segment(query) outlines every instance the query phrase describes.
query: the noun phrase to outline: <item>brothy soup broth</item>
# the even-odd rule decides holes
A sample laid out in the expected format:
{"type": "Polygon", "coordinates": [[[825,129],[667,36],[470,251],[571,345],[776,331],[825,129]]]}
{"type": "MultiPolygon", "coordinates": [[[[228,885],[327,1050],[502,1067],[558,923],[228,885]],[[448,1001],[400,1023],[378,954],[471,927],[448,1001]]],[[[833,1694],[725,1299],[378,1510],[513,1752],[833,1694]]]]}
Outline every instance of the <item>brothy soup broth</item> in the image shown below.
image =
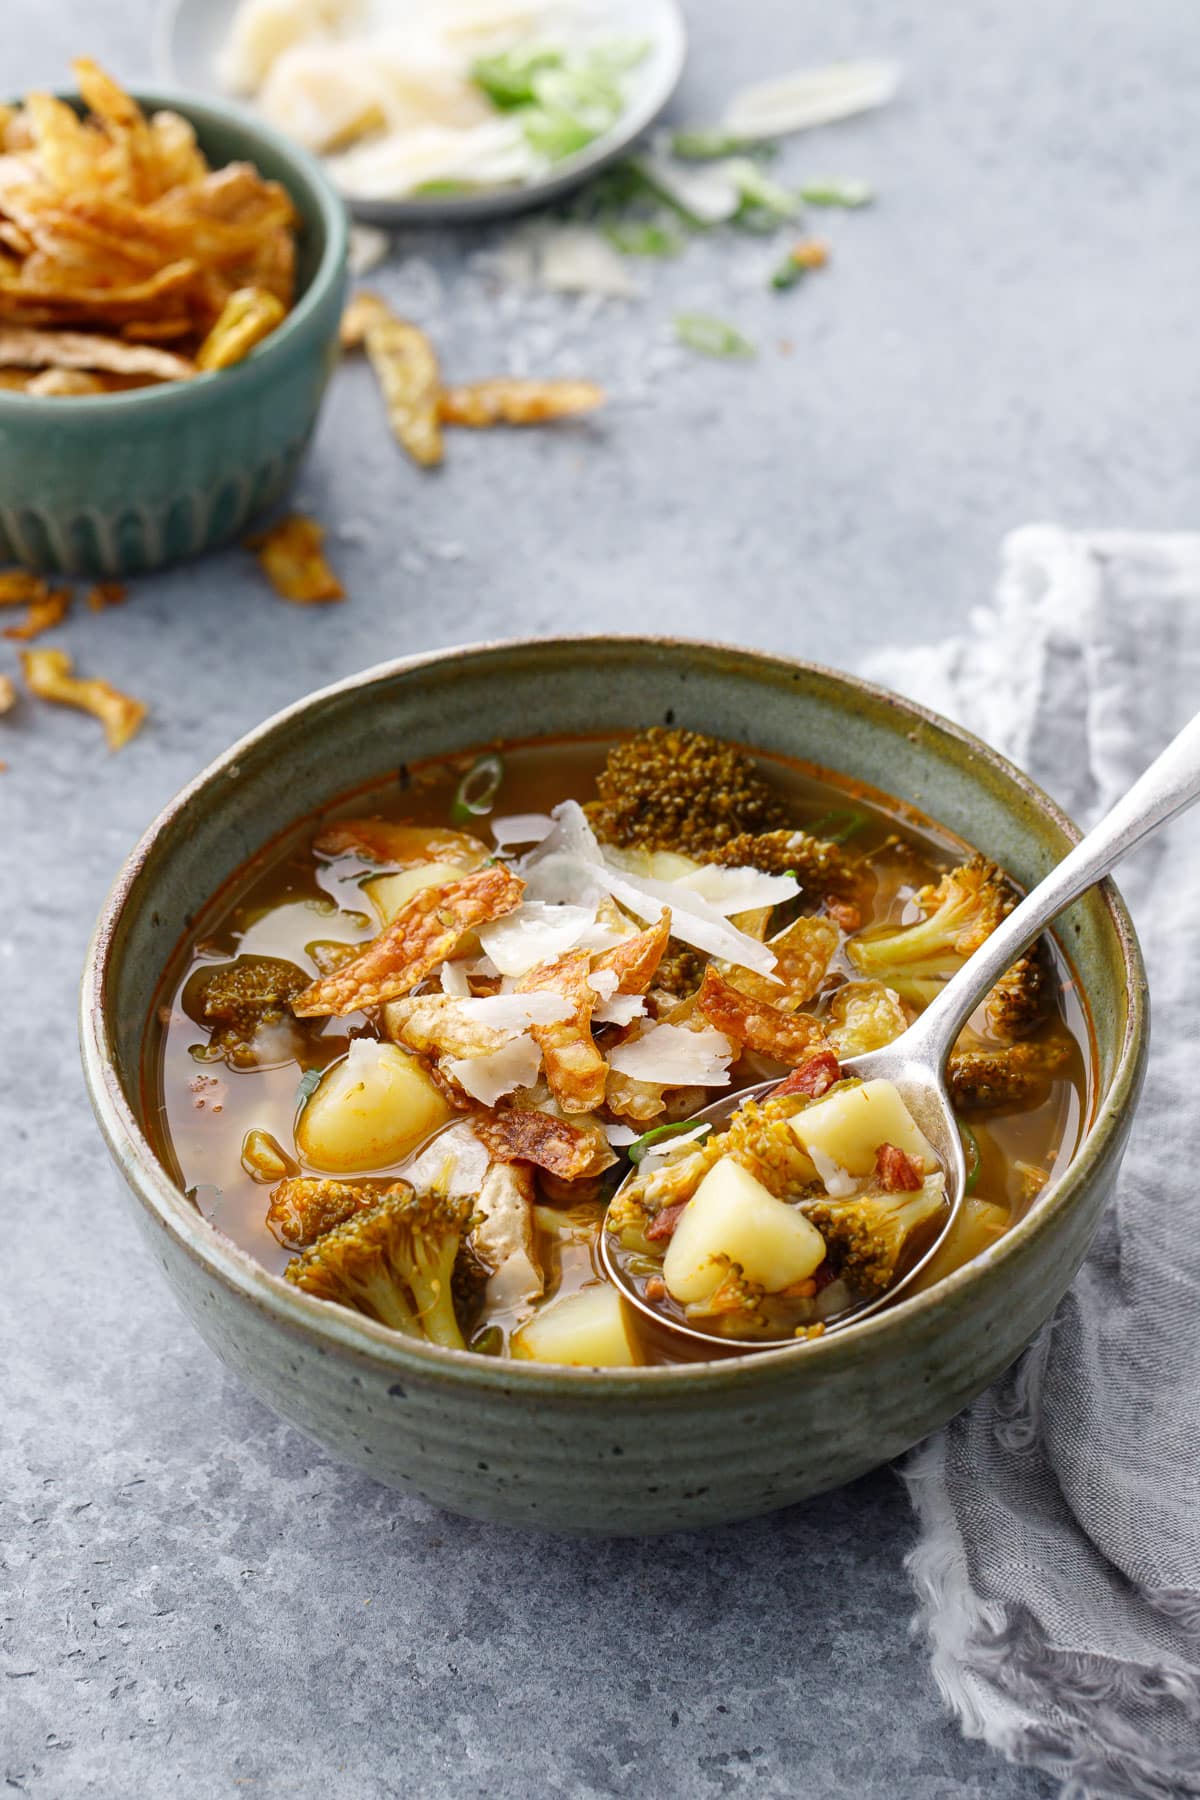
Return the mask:
{"type": "MultiPolygon", "coordinates": [[[[517,1358],[605,1365],[670,1360],[681,1353],[640,1323],[603,1277],[596,1242],[608,1199],[637,1156],[641,1194],[619,1243],[626,1270],[660,1309],[743,1342],[781,1329],[809,1337],[864,1287],[893,1279],[938,1226],[937,1172],[912,1145],[868,1145],[859,1175],[826,1180],[798,1134],[846,1101],[836,1059],[895,1036],[962,961],[998,888],[934,893],[972,854],[959,840],[895,801],[778,757],[712,771],[687,735],[691,756],[659,742],[646,764],[614,767],[601,805],[548,826],[563,802],[594,803],[612,745],[606,741],[535,742],[424,764],[353,794],[274,841],[210,902],[168,973],[148,1034],[145,1076],[159,1152],[209,1222],[273,1272],[412,1335],[517,1358]],[[760,1242],[699,1258],[724,1276],[677,1274],[685,1209],[691,1233],[722,1180],[718,1142],[661,1131],[726,1093],[791,1071],[794,1094],[771,1125],[787,1168],[747,1139],[740,1167],[768,1227],[803,1213],[783,1276],[758,1268],[760,1242]],[[886,1211],[891,1247],[863,1258],[861,1205],[886,1211]],[[401,965],[362,980],[362,951],[390,936],[401,965]],[[897,1198],[917,1209],[896,1243],[897,1198]]],[[[923,1281],[935,1280],[997,1238],[1071,1157],[1088,1119],[1089,1028],[1068,963],[1051,939],[1026,985],[977,1012],[962,1041],[956,1090],[971,1180],[966,1216],[923,1281]]]]}

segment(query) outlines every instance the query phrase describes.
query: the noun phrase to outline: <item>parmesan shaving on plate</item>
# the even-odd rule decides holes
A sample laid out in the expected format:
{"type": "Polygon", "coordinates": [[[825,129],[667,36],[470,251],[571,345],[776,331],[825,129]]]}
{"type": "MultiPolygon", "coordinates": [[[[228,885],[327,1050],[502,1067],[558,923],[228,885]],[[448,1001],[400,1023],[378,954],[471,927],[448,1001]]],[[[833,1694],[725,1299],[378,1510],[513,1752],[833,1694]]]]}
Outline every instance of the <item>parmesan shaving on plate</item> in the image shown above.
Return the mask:
{"type": "Polygon", "coordinates": [[[515,1089],[532,1086],[536,1080],[541,1062],[541,1049],[530,1036],[521,1035],[499,1049],[486,1054],[448,1061],[444,1066],[451,1078],[470,1095],[489,1107],[515,1089]]]}
{"type": "Polygon", "coordinates": [[[541,842],[553,828],[553,821],[549,815],[532,813],[496,817],[489,822],[495,845],[501,849],[514,844],[533,844],[541,842]]]}
{"type": "Polygon", "coordinates": [[[665,907],[671,907],[673,935],[688,944],[733,965],[770,977],[775,969],[775,954],[767,947],[731,925],[720,910],[700,894],[678,881],[661,881],[634,875],[609,865],[579,803],[567,799],[553,810],[554,830],[516,866],[526,884],[525,905],[533,901],[597,905],[605,893],[648,924],[660,918],[665,907]]]}
{"type": "Polygon", "coordinates": [[[505,976],[522,976],[541,964],[551,961],[578,945],[585,932],[596,920],[595,906],[550,904],[526,900],[503,918],[480,928],[478,936],[483,949],[498,972],[505,976]]]}
{"type": "Polygon", "coordinates": [[[609,1057],[610,1066],[622,1074],[662,1086],[721,1086],[729,1083],[728,1065],[736,1051],[729,1038],[713,1029],[693,1031],[681,1026],[661,1023],[653,1025],[640,1036],[614,1048],[609,1057]]]}
{"type": "Polygon", "coordinates": [[[610,1000],[616,992],[619,985],[619,975],[615,969],[595,969],[588,976],[588,985],[599,995],[601,1002],[610,1000]]]}
{"type": "Polygon", "coordinates": [[[401,1167],[399,1173],[418,1189],[441,1188],[452,1197],[477,1193],[486,1177],[491,1160],[489,1152],[476,1135],[469,1123],[461,1122],[446,1128],[401,1167]]]}

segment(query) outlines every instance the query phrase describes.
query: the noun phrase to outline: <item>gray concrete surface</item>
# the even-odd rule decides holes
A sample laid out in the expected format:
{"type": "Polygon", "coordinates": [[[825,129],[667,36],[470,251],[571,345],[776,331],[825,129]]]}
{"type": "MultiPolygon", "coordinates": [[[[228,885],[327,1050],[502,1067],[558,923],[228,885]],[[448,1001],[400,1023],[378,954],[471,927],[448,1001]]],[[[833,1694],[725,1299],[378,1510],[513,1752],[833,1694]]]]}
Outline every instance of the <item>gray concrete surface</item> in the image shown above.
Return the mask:
{"type": "MultiPolygon", "coordinates": [[[[428,316],[452,373],[481,374],[525,363],[585,367],[614,389],[602,424],[558,437],[459,438],[439,476],[419,477],[387,445],[365,374],[346,370],[335,383],[302,490],[328,524],[350,601],[304,614],[273,600],[239,551],[142,583],[121,612],[77,616],[62,637],[80,662],[149,698],[154,718],[134,746],[110,760],[88,719],[25,707],[0,728],[0,1136],[5,1153],[0,1324],[0,1769],[11,1791],[45,1800],[166,1794],[371,1800],[387,1795],[572,1796],[1048,1796],[1053,1785],[963,1741],[942,1712],[922,1651],[908,1639],[910,1511],[892,1472],[753,1526],[651,1544],[540,1543],[445,1517],[343,1473],[244,1394],[190,1333],[135,1242],[80,1089],[71,1012],[90,921],[124,852],[162,801],[233,736],[314,684],[405,649],[558,626],[691,629],[853,665],[867,644],[952,630],[990,584],[1000,534],[1034,517],[1081,525],[1195,526],[1200,487],[1195,415],[1195,111],[1200,42],[1178,0],[971,0],[960,6],[853,0],[839,7],[695,5],[694,51],[677,115],[702,119],[736,80],[834,54],[895,53],[910,72],[904,99],[888,112],[795,145],[788,172],[862,174],[881,190],[872,213],[827,221],[835,258],[828,275],[782,298],[760,288],[761,249],[724,241],[647,272],[647,299],[588,321],[574,307],[494,304],[471,259],[490,239],[411,241],[381,283],[428,316]],[[662,352],[665,321],[682,305],[731,316],[762,345],[757,364],[722,368],[662,352]]],[[[4,0],[0,44],[6,87],[61,82],[68,55],[88,48],[129,78],[149,72],[149,0],[4,0]]]]}

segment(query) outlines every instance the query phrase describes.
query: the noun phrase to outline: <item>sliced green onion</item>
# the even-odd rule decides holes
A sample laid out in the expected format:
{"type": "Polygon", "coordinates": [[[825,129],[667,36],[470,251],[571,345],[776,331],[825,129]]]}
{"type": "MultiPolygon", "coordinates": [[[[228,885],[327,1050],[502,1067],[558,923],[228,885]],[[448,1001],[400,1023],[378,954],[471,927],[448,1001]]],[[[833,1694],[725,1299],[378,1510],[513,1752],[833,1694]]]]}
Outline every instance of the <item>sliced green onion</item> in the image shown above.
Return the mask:
{"type": "Polygon", "coordinates": [[[685,238],[675,222],[623,220],[617,219],[604,225],[604,235],[622,254],[635,256],[669,258],[680,254],[685,246],[685,238]]]}
{"type": "Polygon", "coordinates": [[[700,1129],[706,1134],[712,1129],[711,1123],[690,1120],[655,1127],[638,1138],[627,1150],[628,1157],[635,1165],[640,1163],[650,1151],[664,1141],[680,1135],[700,1129]]]}
{"type": "Polygon", "coordinates": [[[771,229],[774,224],[795,218],[800,210],[800,198],[798,194],[768,177],[756,163],[748,158],[741,157],[731,160],[729,172],[737,187],[741,202],[735,222],[757,229],[771,229]]]}
{"type": "Polygon", "coordinates": [[[832,843],[843,844],[867,823],[867,815],[855,809],[831,811],[805,827],[808,834],[832,843]]]}
{"type": "Polygon", "coordinates": [[[498,753],[488,753],[478,758],[458,784],[451,810],[451,817],[454,822],[464,824],[491,812],[504,774],[503,760],[498,753]]]}
{"type": "Polygon", "coordinates": [[[698,313],[682,313],[675,316],[674,324],[675,333],[679,342],[699,353],[718,358],[747,360],[755,357],[757,353],[752,342],[730,324],[710,315],[698,313]]]}
{"type": "Polygon", "coordinates": [[[464,195],[475,191],[472,184],[462,180],[450,178],[435,178],[419,184],[411,190],[413,195],[420,198],[431,197],[451,197],[464,195]]]}
{"type": "Polygon", "coordinates": [[[874,193],[867,183],[859,180],[827,180],[806,184],[799,191],[800,199],[807,204],[818,207],[857,209],[872,204],[874,193]]]}
{"type": "Polygon", "coordinates": [[[498,109],[508,110],[531,103],[536,99],[534,78],[545,70],[562,68],[564,60],[562,52],[548,47],[527,47],[523,49],[514,49],[477,60],[472,69],[472,79],[498,109]]]}
{"type": "Polygon", "coordinates": [[[321,1080],[323,1071],[318,1069],[310,1069],[304,1073],[297,1087],[295,1103],[298,1107],[303,1105],[315,1090],[321,1080]]]}
{"type": "Polygon", "coordinates": [[[709,161],[744,154],[747,148],[747,140],[719,129],[681,129],[673,134],[670,140],[671,153],[683,160],[692,161],[709,161]]]}
{"type": "Polygon", "coordinates": [[[469,1350],[477,1354],[492,1356],[502,1355],[504,1344],[504,1337],[501,1328],[495,1324],[481,1328],[471,1339],[468,1345],[469,1350]]]}
{"type": "Polygon", "coordinates": [[[966,1166],[966,1177],[964,1187],[964,1196],[969,1196],[974,1190],[979,1180],[982,1159],[980,1146],[976,1135],[970,1126],[960,1121],[959,1128],[963,1143],[966,1166]]]}

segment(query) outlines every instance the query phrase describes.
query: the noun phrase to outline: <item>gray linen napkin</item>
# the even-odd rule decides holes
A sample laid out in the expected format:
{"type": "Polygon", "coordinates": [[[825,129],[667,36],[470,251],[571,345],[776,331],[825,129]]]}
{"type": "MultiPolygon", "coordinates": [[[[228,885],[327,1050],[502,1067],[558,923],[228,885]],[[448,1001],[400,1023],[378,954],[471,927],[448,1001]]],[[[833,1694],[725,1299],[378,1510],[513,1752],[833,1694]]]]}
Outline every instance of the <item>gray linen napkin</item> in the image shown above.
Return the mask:
{"type": "MultiPolygon", "coordinates": [[[[1155,1039],[1145,1093],[1117,1194],[1091,1255],[1053,1320],[1017,1365],[989,1392],[910,1457],[904,1471],[922,1531],[909,1563],[936,1682],[967,1734],[1062,1779],[1069,1798],[1200,1795],[1200,969],[1200,815],[1188,815],[1117,872],[1148,959],[1155,1039]]],[[[1009,538],[994,603],[973,615],[968,636],[933,648],[874,657],[867,672],[963,722],[1025,766],[1084,826],[1098,818],[1200,705],[1200,535],[1073,534],[1039,525],[1009,538]]]]}

